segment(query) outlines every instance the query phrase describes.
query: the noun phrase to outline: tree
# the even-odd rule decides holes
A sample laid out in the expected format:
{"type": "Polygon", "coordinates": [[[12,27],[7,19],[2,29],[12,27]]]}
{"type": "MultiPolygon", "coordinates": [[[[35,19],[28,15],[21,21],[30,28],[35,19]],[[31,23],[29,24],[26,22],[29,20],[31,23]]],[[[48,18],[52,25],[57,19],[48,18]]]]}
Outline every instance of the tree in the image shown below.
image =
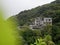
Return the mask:
{"type": "Polygon", "coordinates": [[[34,43],[36,38],[37,38],[36,33],[31,30],[32,29],[27,28],[23,28],[22,30],[21,28],[21,34],[20,34],[25,41],[25,43],[27,43],[29,45],[32,43],[34,43]]]}
{"type": "Polygon", "coordinates": [[[43,30],[44,34],[45,35],[50,34],[51,36],[52,32],[52,25],[49,25],[49,24],[45,26],[43,30]]]}
{"type": "Polygon", "coordinates": [[[53,41],[52,40],[50,35],[46,35],[44,38],[40,37],[40,39],[36,40],[37,41],[33,44],[30,45],[55,45],[53,41]]]}

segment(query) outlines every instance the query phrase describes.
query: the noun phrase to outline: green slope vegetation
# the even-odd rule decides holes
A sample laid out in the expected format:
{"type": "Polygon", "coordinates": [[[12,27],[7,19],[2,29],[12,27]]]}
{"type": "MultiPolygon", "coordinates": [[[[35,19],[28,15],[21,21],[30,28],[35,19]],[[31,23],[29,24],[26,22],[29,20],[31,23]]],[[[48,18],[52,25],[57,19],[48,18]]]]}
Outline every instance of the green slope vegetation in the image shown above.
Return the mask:
{"type": "Polygon", "coordinates": [[[40,6],[37,7],[29,10],[25,10],[21,12],[15,16],[13,16],[9,19],[13,18],[18,22],[19,22],[18,25],[26,25],[24,24],[29,25],[31,21],[35,18],[40,16],[47,17],[52,17],[53,19],[53,23],[57,23],[60,22],[59,17],[60,19],[60,0],[55,0],[57,1],[51,2],[51,3],[40,6]],[[16,18],[14,18],[14,17],[15,17],[16,18]]]}
{"type": "MultiPolygon", "coordinates": [[[[34,38],[34,37],[40,37],[40,36],[43,37],[43,35],[46,35],[47,32],[47,36],[49,33],[52,33],[50,34],[52,36],[52,39],[53,41],[56,45],[60,45],[60,0],[56,0],[48,4],[46,4],[41,6],[38,6],[38,7],[29,10],[24,10],[24,11],[22,11],[18,14],[9,18],[8,20],[12,20],[13,19],[13,22],[17,22],[17,25],[23,26],[23,25],[29,25],[34,20],[34,18],[36,18],[36,17],[51,17],[53,19],[53,25],[51,30],[52,32],[49,32],[49,29],[47,30],[45,29],[43,31],[41,31],[42,34],[41,35],[35,36],[35,33],[33,33],[34,31],[31,34],[30,31],[27,31],[23,33],[22,37],[24,38],[25,41],[30,45],[31,42],[34,43],[36,38],[34,38]],[[31,36],[29,37],[29,34],[33,35],[34,34],[34,36],[31,36]],[[26,34],[27,36],[25,36],[26,34]],[[14,20],[16,20],[14,21],[14,20]],[[34,40],[33,39],[34,38],[34,40]],[[49,32],[49,33],[48,33],[49,32]],[[29,33],[29,34],[28,33],[29,33]],[[25,37],[24,36],[25,36],[25,37]],[[33,37],[33,38],[32,38],[33,37]],[[28,40],[27,40],[28,39],[28,40]]],[[[29,29],[26,29],[26,30],[29,30],[29,29]]],[[[38,34],[36,30],[36,33],[38,34]]],[[[39,33],[40,34],[40,32],[39,33]]],[[[25,30],[25,29],[24,29],[25,30]]]]}

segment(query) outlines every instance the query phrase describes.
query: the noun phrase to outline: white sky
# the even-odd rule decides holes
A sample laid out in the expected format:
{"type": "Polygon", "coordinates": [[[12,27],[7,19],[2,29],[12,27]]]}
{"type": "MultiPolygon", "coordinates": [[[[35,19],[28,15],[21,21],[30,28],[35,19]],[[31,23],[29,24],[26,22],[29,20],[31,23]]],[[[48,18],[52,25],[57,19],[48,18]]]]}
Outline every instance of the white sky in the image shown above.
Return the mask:
{"type": "Polygon", "coordinates": [[[0,1],[4,9],[6,14],[5,13],[5,17],[7,17],[7,18],[13,15],[15,15],[24,10],[25,10],[29,9],[34,8],[41,5],[52,2],[53,1],[55,0],[2,0],[0,1]]]}

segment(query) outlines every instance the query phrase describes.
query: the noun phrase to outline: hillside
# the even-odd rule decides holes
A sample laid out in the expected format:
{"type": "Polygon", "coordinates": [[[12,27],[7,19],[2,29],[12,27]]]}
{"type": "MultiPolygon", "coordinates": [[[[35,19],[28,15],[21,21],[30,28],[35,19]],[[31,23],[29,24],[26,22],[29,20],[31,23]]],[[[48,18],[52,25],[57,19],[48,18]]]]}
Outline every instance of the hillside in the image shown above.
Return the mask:
{"type": "Polygon", "coordinates": [[[37,7],[29,10],[25,10],[20,12],[20,13],[15,16],[10,17],[8,20],[15,19],[16,21],[17,23],[18,21],[18,25],[29,25],[33,19],[40,16],[47,17],[52,17],[53,19],[53,24],[58,23],[60,22],[59,17],[60,19],[60,0],[55,0],[55,1],[48,4],[47,4],[40,6],[37,7]]]}
{"type": "MultiPolygon", "coordinates": [[[[46,27],[47,29],[42,30],[42,31],[41,30],[36,30],[36,31],[35,30],[32,32],[32,30],[29,29],[25,29],[26,28],[22,29],[20,31],[23,31],[24,30],[24,32],[23,33],[22,32],[19,32],[19,35],[20,33],[24,34],[22,36],[26,42],[27,41],[27,43],[29,43],[29,45],[30,45],[30,43],[34,43],[35,41],[34,39],[37,37],[45,37],[45,35],[48,35],[48,34],[52,36],[52,40],[56,45],[60,45],[60,0],[56,0],[48,4],[45,4],[46,5],[38,6],[38,7],[29,10],[24,10],[24,11],[22,11],[18,14],[14,16],[13,16],[8,19],[9,22],[11,20],[13,21],[13,23],[17,23],[17,26],[25,26],[25,25],[29,25],[34,20],[34,18],[36,18],[36,17],[51,17],[53,19],[53,24],[51,29],[49,29],[46,27]],[[39,36],[35,36],[35,34],[39,36]],[[34,38],[32,38],[32,35],[34,38]],[[40,33],[39,31],[41,31],[40,33]],[[35,33],[35,32],[37,32],[35,33]],[[34,36],[33,35],[34,35],[34,36]]],[[[49,27],[49,26],[48,27],[49,27]]],[[[49,38],[48,39],[49,39],[49,38]]]]}

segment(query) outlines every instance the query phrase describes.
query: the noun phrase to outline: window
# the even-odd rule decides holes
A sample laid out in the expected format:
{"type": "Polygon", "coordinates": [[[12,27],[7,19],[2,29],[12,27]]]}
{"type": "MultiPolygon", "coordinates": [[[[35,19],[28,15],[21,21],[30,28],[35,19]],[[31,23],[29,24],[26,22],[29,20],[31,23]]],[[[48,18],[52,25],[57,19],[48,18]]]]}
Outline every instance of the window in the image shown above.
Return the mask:
{"type": "Polygon", "coordinates": [[[45,25],[45,22],[44,23],[45,25]]]}
{"type": "Polygon", "coordinates": [[[47,23],[47,18],[46,21],[47,23]]]}
{"type": "Polygon", "coordinates": [[[40,24],[35,24],[38,25],[40,24]]]}
{"type": "Polygon", "coordinates": [[[38,25],[41,26],[43,25],[38,25]]]}
{"type": "Polygon", "coordinates": [[[50,19],[49,20],[50,22],[50,19]]]}
{"type": "Polygon", "coordinates": [[[42,17],[42,22],[44,20],[42,17]]]}

